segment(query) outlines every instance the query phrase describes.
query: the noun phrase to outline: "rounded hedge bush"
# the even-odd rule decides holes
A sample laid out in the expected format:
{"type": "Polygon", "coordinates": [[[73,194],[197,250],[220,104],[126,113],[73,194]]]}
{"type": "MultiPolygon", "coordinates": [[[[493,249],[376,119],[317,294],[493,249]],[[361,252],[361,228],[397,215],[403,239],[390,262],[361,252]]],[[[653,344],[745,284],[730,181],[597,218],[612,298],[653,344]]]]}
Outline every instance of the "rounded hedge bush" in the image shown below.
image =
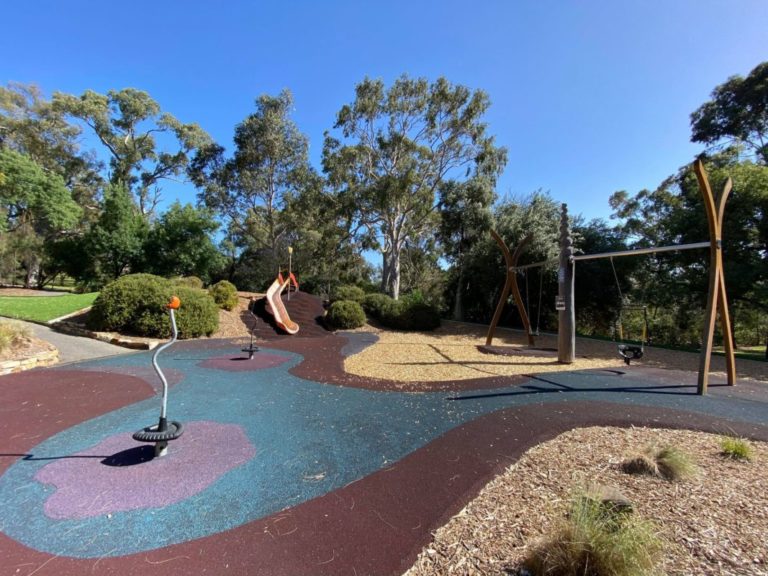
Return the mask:
{"type": "Polygon", "coordinates": [[[176,285],[180,286],[184,286],[192,288],[201,289],[205,286],[203,280],[198,277],[194,276],[186,276],[172,279],[172,282],[176,285]]]}
{"type": "Polygon", "coordinates": [[[358,302],[350,300],[339,300],[332,303],[329,308],[326,317],[326,321],[330,328],[335,329],[349,329],[361,327],[365,324],[366,317],[362,307],[358,302]]]}
{"type": "Polygon", "coordinates": [[[238,305],[238,299],[237,288],[230,282],[225,280],[221,280],[209,288],[209,293],[219,308],[231,311],[238,305]]]}
{"type": "Polygon", "coordinates": [[[436,308],[422,302],[410,301],[406,300],[400,301],[393,300],[382,309],[380,321],[384,326],[398,330],[411,331],[426,331],[433,330],[440,326],[441,322],[440,315],[436,308]]]}
{"type": "Polygon", "coordinates": [[[96,299],[89,314],[87,323],[89,328],[98,331],[114,331],[124,333],[151,336],[162,336],[164,332],[161,318],[165,311],[165,306],[172,295],[172,285],[166,280],[158,276],[147,274],[134,274],[121,277],[105,286],[96,299]],[[155,323],[152,318],[158,318],[155,323]]]}
{"type": "Polygon", "coordinates": [[[439,313],[436,308],[428,304],[419,302],[410,305],[405,308],[411,326],[410,330],[424,330],[429,331],[434,330],[441,325],[441,319],[439,313]]]}
{"type": "Polygon", "coordinates": [[[342,300],[353,301],[362,304],[365,298],[365,293],[363,289],[354,285],[342,285],[335,289],[331,300],[334,301],[344,301],[342,300]]]}
{"type": "MultiPolygon", "coordinates": [[[[210,337],[219,327],[219,308],[207,291],[198,289],[177,286],[175,292],[181,301],[181,305],[176,315],[179,338],[193,338],[204,335],[210,337]]],[[[170,336],[170,326],[168,326],[168,336],[170,336]]]]}
{"type": "Polygon", "coordinates": [[[367,315],[380,321],[384,309],[394,300],[388,295],[381,293],[372,293],[370,294],[366,294],[362,304],[363,308],[367,315]]]}
{"type": "Polygon", "coordinates": [[[93,330],[102,331],[112,331],[140,336],[166,338],[172,334],[166,306],[174,294],[179,296],[182,303],[176,317],[181,338],[190,338],[212,334],[218,327],[218,309],[212,298],[204,291],[177,285],[161,277],[148,274],[135,274],[121,277],[106,286],[94,302],[88,317],[88,327],[93,330]]]}

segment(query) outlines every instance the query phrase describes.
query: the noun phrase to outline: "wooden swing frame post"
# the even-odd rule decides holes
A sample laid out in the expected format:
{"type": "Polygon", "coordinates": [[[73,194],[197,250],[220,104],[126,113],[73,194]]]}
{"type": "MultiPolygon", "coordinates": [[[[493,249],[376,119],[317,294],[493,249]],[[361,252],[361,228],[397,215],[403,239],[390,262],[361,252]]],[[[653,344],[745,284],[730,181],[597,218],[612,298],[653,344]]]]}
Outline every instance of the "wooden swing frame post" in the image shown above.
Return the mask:
{"type": "Polygon", "coordinates": [[[561,219],[561,250],[559,279],[560,293],[564,306],[559,315],[558,338],[558,358],[561,363],[572,363],[574,356],[575,342],[573,265],[576,261],[664,252],[706,248],[710,249],[709,285],[702,339],[702,348],[700,356],[697,391],[700,396],[707,392],[717,312],[720,314],[720,325],[725,348],[727,383],[732,386],[736,384],[736,372],[732,328],[727,302],[722,249],[722,233],[725,205],[732,188],[732,180],[728,178],[719,197],[713,195],[702,160],[696,160],[693,166],[704,202],[708,221],[709,241],[696,243],[592,254],[574,255],[567,218],[567,210],[564,204],[561,219]]]}
{"type": "Polygon", "coordinates": [[[700,396],[707,392],[717,312],[720,312],[720,323],[726,358],[727,385],[735,385],[736,375],[733,337],[730,316],[728,309],[723,265],[722,242],[722,231],[725,203],[732,189],[732,179],[728,178],[719,197],[714,197],[702,160],[695,160],[693,168],[702,194],[707,215],[710,239],[710,262],[708,295],[702,339],[702,349],[700,358],[697,391],[700,396]]]}
{"type": "Polygon", "coordinates": [[[490,347],[506,301],[511,290],[525,330],[527,335],[528,343],[531,347],[535,345],[534,337],[531,330],[529,319],[523,304],[516,277],[516,266],[518,259],[533,239],[533,234],[526,235],[512,254],[499,234],[495,230],[490,230],[490,234],[500,247],[502,251],[506,265],[506,280],[487,334],[486,345],[490,347]]]}

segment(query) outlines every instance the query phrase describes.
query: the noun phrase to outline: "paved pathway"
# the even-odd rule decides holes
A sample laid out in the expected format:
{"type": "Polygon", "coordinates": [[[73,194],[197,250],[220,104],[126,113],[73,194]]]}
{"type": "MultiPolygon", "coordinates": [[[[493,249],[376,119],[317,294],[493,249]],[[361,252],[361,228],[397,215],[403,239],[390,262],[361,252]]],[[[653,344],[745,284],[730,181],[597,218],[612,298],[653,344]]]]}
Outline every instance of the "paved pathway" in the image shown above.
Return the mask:
{"type": "Polygon", "coordinates": [[[89,338],[69,335],[58,332],[46,326],[17,320],[31,330],[35,337],[53,344],[59,351],[59,363],[67,363],[87,360],[136,352],[134,350],[89,338]]]}

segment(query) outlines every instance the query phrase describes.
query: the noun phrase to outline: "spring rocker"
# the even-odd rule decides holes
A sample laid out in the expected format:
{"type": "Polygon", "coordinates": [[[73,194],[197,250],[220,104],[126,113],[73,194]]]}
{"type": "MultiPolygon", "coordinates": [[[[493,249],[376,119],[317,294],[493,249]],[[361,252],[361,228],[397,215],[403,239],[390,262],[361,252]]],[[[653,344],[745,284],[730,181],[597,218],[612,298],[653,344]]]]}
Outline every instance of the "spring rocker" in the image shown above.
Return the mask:
{"type": "Polygon", "coordinates": [[[168,383],[157,362],[157,358],[161,352],[177,341],[178,333],[175,317],[175,312],[182,304],[177,296],[173,296],[167,307],[169,311],[172,331],[172,337],[170,341],[157,348],[153,355],[152,360],[153,368],[163,384],[161,409],[158,424],[146,427],[136,432],[131,436],[138,442],[155,443],[155,457],[167,455],[168,442],[179,438],[183,432],[182,423],[175,421],[168,422],[166,416],[168,389],[168,383]]]}

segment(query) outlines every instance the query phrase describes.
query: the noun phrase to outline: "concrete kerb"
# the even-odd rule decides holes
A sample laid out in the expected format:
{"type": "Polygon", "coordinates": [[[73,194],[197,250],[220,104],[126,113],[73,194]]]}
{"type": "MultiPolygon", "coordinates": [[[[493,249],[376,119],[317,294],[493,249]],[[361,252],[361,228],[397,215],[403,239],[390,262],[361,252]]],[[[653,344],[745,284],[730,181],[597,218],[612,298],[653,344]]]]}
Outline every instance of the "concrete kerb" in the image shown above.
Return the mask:
{"type": "Polygon", "coordinates": [[[50,328],[62,333],[75,336],[86,337],[130,349],[139,350],[151,350],[158,346],[159,341],[155,340],[133,339],[124,337],[113,333],[92,331],[87,329],[76,323],[67,321],[68,318],[74,317],[89,311],[92,307],[87,307],[51,320],[43,324],[50,328]]]}

